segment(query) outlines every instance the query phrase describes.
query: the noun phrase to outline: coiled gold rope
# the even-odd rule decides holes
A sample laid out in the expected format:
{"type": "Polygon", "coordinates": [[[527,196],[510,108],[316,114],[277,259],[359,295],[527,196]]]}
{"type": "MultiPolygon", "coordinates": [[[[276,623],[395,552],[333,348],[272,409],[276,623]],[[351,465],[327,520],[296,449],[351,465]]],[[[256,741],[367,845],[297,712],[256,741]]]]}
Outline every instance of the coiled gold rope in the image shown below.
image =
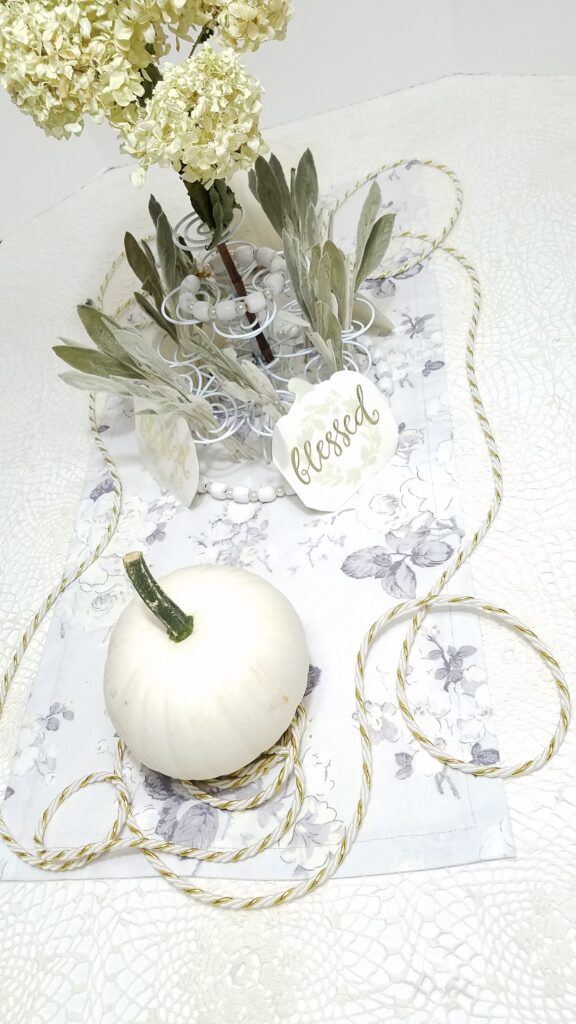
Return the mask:
{"type": "MultiPolygon", "coordinates": [[[[493,477],[493,498],[481,524],[463,544],[429,593],[420,599],[401,603],[376,621],[367,632],[356,657],[355,692],[362,760],[359,794],[354,813],[337,848],[329,854],[325,865],[310,878],[275,893],[250,897],[217,894],[193,884],[192,880],[173,871],[161,856],[166,853],[210,863],[234,863],[260,854],[288,833],[297,821],[305,795],[305,780],[299,752],[306,721],[305,707],[301,704],[288,731],[272,749],[250,765],[228,777],[215,780],[205,789],[191,782],[182,783],[195,798],[227,812],[255,808],[284,791],[290,782],[293,790],[291,804],[278,825],[255,843],[237,850],[200,849],[180,846],[144,834],[135,819],[131,795],[124,774],[125,745],[119,741],[112,772],[92,773],[65,788],[45,810],[34,835],[34,848],[22,847],[0,816],[0,836],[16,856],[36,867],[52,871],[64,871],[86,865],[114,850],[140,849],[157,872],[179,890],[209,905],[238,909],[278,906],[311,893],[334,874],[350,852],[367,811],[373,785],[372,748],[366,715],[364,683],[367,659],[373,644],[390,623],[402,617],[412,616],[402,647],[396,675],[396,691],[399,708],[410,734],[434,757],[447,766],[472,775],[505,778],[529,774],[546,764],[558,750],[569,725],[571,712],[570,695],[558,662],[534,632],[502,609],[470,596],[444,596],[446,585],[482,541],[492,524],[502,502],[502,472],[496,444],[478,389],[475,367],[475,347],[481,298],[478,274],[465,256],[445,243],[460,214],[463,197],[461,182],[451,169],[431,161],[416,161],[447,176],[454,186],[456,201],[450,219],[437,238],[405,231],[396,236],[423,242],[420,254],[379,277],[402,274],[439,251],[455,261],[467,273],[472,293],[472,310],[466,338],[466,373],[473,404],[485,441],[493,477]],[[409,706],[406,685],[408,661],[416,637],[429,609],[452,606],[475,610],[499,620],[532,646],[552,675],[559,702],[559,719],[548,745],[535,757],[516,765],[477,765],[449,755],[421,732],[409,706]],[[102,782],[113,786],[116,797],[116,817],[104,839],[65,850],[46,846],[46,830],[54,814],[70,795],[102,782]],[[233,794],[255,780],[262,785],[256,796],[238,800],[233,794]]],[[[94,439],[113,481],[113,507],[105,534],[95,550],[71,573],[63,576],[43,602],[21,637],[0,683],[0,717],[10,687],[25,652],[38,627],[61,594],[97,560],[113,536],[121,514],[122,488],[116,467],[98,433],[93,395],[90,400],[90,423],[94,439]]],[[[337,201],[335,210],[368,180],[407,163],[400,159],[367,175],[337,201]]],[[[119,256],[106,277],[100,293],[100,304],[114,273],[123,259],[119,256]]]]}

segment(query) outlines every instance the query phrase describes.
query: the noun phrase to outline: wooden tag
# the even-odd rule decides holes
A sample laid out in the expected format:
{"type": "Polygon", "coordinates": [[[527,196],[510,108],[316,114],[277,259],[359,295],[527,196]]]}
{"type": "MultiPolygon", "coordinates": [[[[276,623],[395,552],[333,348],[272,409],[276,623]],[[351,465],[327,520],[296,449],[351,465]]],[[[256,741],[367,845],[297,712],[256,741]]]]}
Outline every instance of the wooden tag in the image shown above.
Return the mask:
{"type": "MultiPolygon", "coordinates": [[[[164,413],[154,414],[137,412],[135,419],[138,443],[142,461],[146,469],[153,475],[163,488],[170,492],[186,506],[190,506],[197,492],[199,480],[199,466],[196,448],[185,419],[175,413],[164,413]]],[[[135,408],[146,408],[147,403],[140,399],[135,399],[135,408]]]]}
{"type": "Polygon", "coordinates": [[[272,443],[272,451],[274,463],[305,504],[310,508],[332,512],[340,507],[390,460],[397,448],[398,430],[388,402],[373,382],[357,372],[339,371],[326,381],[314,386],[294,378],[288,385],[296,397],[290,411],[277,422],[272,443]]]}

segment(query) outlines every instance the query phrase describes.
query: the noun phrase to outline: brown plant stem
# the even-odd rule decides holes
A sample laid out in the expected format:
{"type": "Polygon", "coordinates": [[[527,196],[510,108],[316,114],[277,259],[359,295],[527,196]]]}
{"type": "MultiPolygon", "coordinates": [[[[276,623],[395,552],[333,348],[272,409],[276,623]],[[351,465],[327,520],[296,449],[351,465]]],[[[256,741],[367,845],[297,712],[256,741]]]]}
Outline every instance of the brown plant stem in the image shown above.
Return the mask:
{"type": "MultiPolygon", "coordinates": [[[[232,256],[225,242],[222,242],[217,245],[217,250],[221,258],[236,293],[240,297],[245,297],[247,293],[242,277],[235,264],[232,256]]],[[[261,332],[256,335],[256,339],[260,352],[265,363],[269,364],[274,360],[274,356],[269,344],[263,333],[261,332]]],[[[254,326],[257,322],[256,316],[247,310],[246,317],[251,326],[254,326]]]]}

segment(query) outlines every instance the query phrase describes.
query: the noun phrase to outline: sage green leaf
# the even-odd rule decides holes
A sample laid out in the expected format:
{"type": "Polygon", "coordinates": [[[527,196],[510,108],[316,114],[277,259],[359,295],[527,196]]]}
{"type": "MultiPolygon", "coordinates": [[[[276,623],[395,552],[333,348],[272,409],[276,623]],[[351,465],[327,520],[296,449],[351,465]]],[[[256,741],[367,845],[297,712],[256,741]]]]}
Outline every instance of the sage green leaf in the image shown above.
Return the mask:
{"type": "Polygon", "coordinates": [[[286,261],[288,271],[298,303],[305,317],[311,322],[311,313],[305,301],[301,287],[300,270],[300,262],[297,241],[294,235],[284,232],[283,237],[284,257],[286,261]]]}
{"type": "Polygon", "coordinates": [[[272,153],[269,159],[269,165],[276,179],[280,193],[284,212],[284,217],[288,216],[293,219],[292,203],[289,186],[280,160],[272,153]]]}
{"type": "Polygon", "coordinates": [[[100,351],[114,359],[122,361],[124,357],[124,352],[115,339],[112,327],[114,323],[109,317],[92,304],[83,304],[76,307],[79,317],[88,335],[100,351]]]}
{"type": "Polygon", "coordinates": [[[316,331],[309,331],[308,336],[312,344],[330,371],[335,372],[337,368],[333,348],[330,342],[325,341],[323,337],[316,331]]]}
{"type": "Polygon", "coordinates": [[[361,263],[356,272],[355,285],[355,291],[369,275],[380,266],[382,260],[388,248],[395,219],[395,214],[384,214],[373,226],[367,241],[361,263]]]}
{"type": "Polygon", "coordinates": [[[305,230],[304,232],[306,245],[310,250],[315,245],[320,243],[321,237],[320,227],[318,217],[315,208],[310,202],[306,211],[305,224],[305,230]]]}
{"type": "Polygon", "coordinates": [[[305,305],[304,315],[306,315],[305,309],[308,311],[308,317],[311,323],[313,323],[315,296],[309,272],[309,262],[302,250],[301,246],[297,242],[297,254],[299,262],[300,289],[305,305]]]}
{"type": "Polygon", "coordinates": [[[135,291],[134,296],[137,303],[149,317],[171,337],[175,342],[177,339],[177,333],[176,326],[165,319],[161,312],[141,293],[135,291]]]}
{"type": "Polygon", "coordinates": [[[331,288],[331,263],[328,255],[322,255],[319,261],[316,281],[315,294],[315,298],[330,306],[332,293],[331,288]]]}
{"type": "Polygon", "coordinates": [[[265,214],[276,232],[281,236],[284,226],[283,204],[281,191],[274,173],[265,159],[259,155],[254,166],[257,182],[257,198],[265,214]]]}
{"type": "Polygon", "coordinates": [[[115,338],[124,350],[131,365],[137,367],[140,372],[138,375],[145,377],[151,377],[169,384],[178,392],[182,386],[182,380],[168,365],[164,359],[160,356],[149,339],[144,337],[139,330],[116,328],[115,333],[115,338]]]}
{"type": "Polygon", "coordinates": [[[340,325],[336,316],[330,306],[319,300],[316,305],[316,314],[318,325],[318,331],[326,342],[330,342],[335,369],[339,370],[343,368],[342,335],[340,325]]]}
{"type": "Polygon", "coordinates": [[[183,403],[177,403],[173,390],[158,385],[152,385],[146,381],[124,379],[117,377],[107,379],[87,374],[71,371],[58,375],[65,383],[79,390],[91,392],[104,392],[139,398],[150,402],[154,402],[157,407],[162,403],[169,403],[175,407],[175,411],[182,412],[183,403]]]}
{"type": "Polygon", "coordinates": [[[299,161],[295,178],[295,190],[296,204],[299,212],[301,231],[306,219],[307,208],[310,202],[315,209],[318,201],[318,182],[316,170],[313,157],[310,150],[306,149],[299,161]]]}
{"type": "Polygon", "coordinates": [[[257,186],[257,180],[254,168],[251,168],[248,172],[248,185],[251,192],[255,199],[258,201],[257,186]]]}
{"type": "Polygon", "coordinates": [[[155,256],[147,240],[145,239],[141,239],[140,242],[141,247],[145,253],[148,258],[150,264],[155,275],[159,280],[158,270],[155,256]]]}
{"type": "Polygon", "coordinates": [[[291,167],[290,176],[290,190],[291,200],[293,208],[297,207],[296,206],[295,192],[296,186],[296,169],[291,167]]]}
{"type": "Polygon", "coordinates": [[[80,390],[91,392],[99,392],[103,391],[127,396],[137,393],[131,388],[137,382],[117,377],[111,378],[107,378],[80,372],[69,371],[59,375],[60,379],[70,386],[80,390]]]}
{"type": "Polygon", "coordinates": [[[95,349],[77,346],[59,345],[52,348],[55,354],[74,369],[95,376],[107,378],[113,377],[138,378],[143,376],[130,360],[123,362],[95,349]]]}
{"type": "Polygon", "coordinates": [[[154,224],[156,227],[159,216],[164,212],[160,204],[153,195],[151,195],[149,201],[148,207],[149,213],[154,224]]]}
{"type": "Polygon", "coordinates": [[[370,233],[378,215],[382,203],[381,191],[376,181],[374,180],[369,190],[363,205],[357,227],[355,268],[355,275],[361,264],[365,249],[370,233]]]}
{"type": "Polygon", "coordinates": [[[273,407],[283,409],[282,404],[275,389],[270,380],[255,364],[247,360],[240,360],[239,364],[245,380],[250,383],[262,402],[263,398],[268,401],[273,407]]]}
{"type": "Polygon", "coordinates": [[[322,251],[320,244],[315,244],[310,251],[309,270],[309,278],[311,289],[316,297],[318,294],[318,278],[320,262],[322,251]]]}
{"type": "Polygon", "coordinates": [[[171,291],[176,287],[178,283],[176,279],[176,251],[171,227],[165,214],[162,212],[158,217],[156,229],[156,242],[158,254],[166,291],[171,291]]]}
{"type": "Polygon", "coordinates": [[[343,252],[332,241],[328,240],[324,243],[323,252],[330,261],[331,290],[337,302],[339,322],[345,330],[348,326],[346,322],[348,313],[348,287],[349,285],[345,259],[343,252]]]}
{"type": "Polygon", "coordinates": [[[150,277],[154,275],[155,269],[154,260],[150,261],[150,257],[139,244],[136,239],[130,232],[126,232],[124,238],[124,245],[127,262],[139,280],[143,283],[150,277]]]}

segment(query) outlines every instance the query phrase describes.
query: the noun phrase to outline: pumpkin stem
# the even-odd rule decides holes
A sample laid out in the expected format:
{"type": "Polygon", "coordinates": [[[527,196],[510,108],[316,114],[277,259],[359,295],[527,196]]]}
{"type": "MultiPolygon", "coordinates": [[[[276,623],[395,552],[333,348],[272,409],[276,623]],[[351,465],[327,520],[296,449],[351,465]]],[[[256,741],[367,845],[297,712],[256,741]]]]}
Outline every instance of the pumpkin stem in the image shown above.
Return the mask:
{"type": "Polygon", "coordinates": [[[180,642],[192,634],[194,626],[193,616],[185,614],[180,607],[168,597],[154,577],[144,559],[142,552],[131,552],[124,556],[123,563],[128,576],[137,593],[147,606],[165,627],[169,637],[175,642],[180,642]]]}

